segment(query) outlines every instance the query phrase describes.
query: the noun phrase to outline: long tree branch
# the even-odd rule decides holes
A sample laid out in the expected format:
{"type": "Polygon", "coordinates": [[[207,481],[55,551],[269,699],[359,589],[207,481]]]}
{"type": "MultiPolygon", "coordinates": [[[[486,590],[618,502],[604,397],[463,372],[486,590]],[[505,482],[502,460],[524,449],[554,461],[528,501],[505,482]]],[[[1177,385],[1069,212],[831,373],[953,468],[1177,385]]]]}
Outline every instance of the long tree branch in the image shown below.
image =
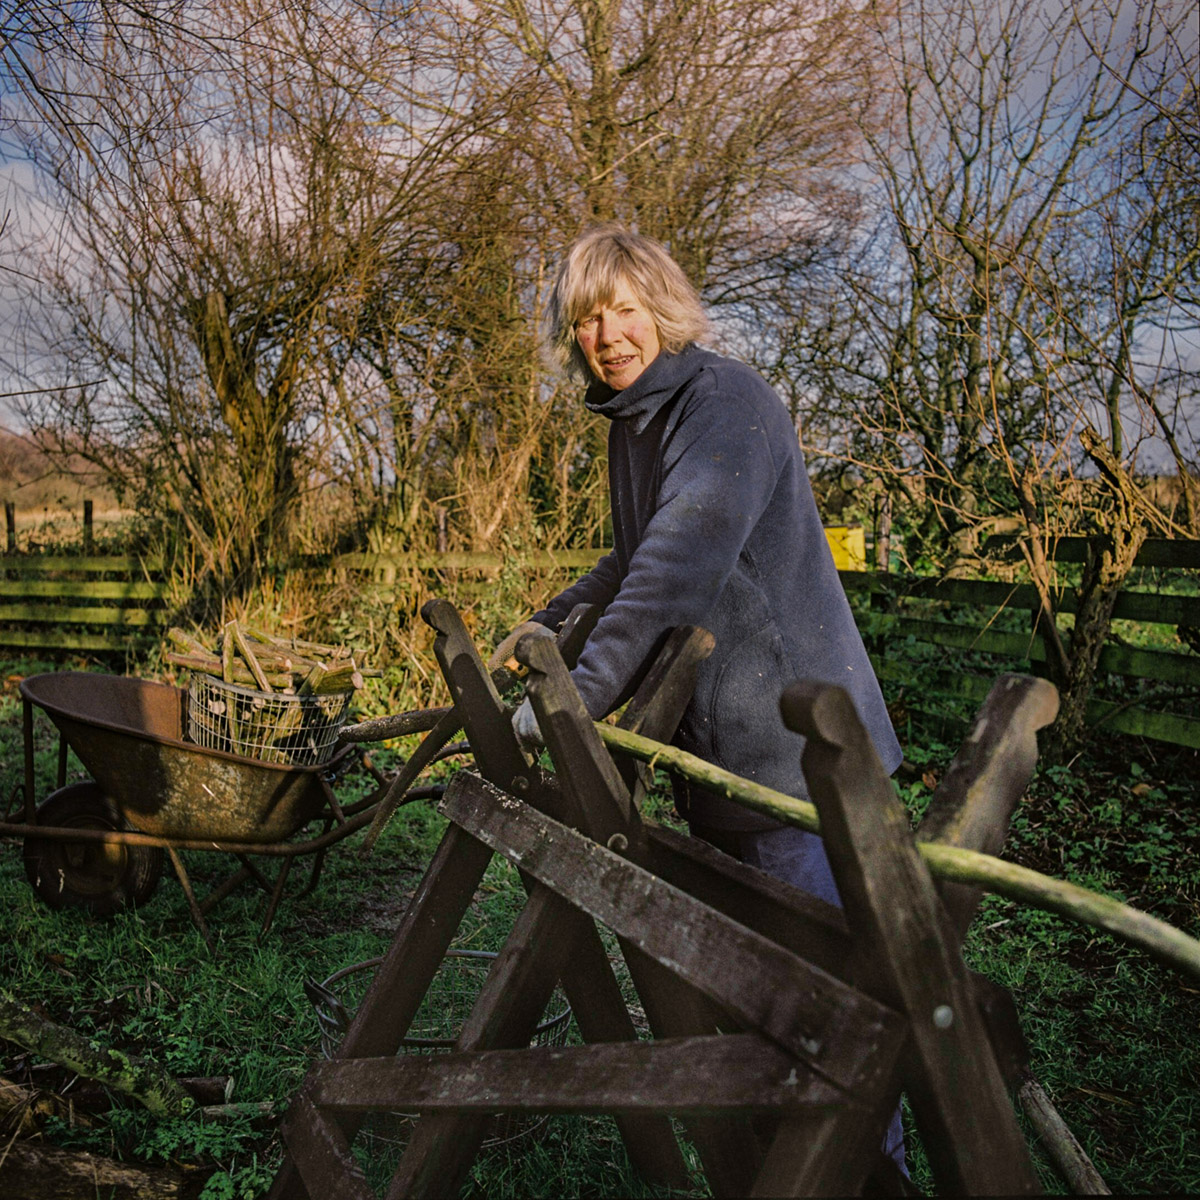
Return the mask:
{"type": "MultiPolygon", "coordinates": [[[[1200,980],[1200,942],[1169,924],[1104,895],[988,855],[934,843],[917,843],[917,848],[935,878],[975,886],[1104,931],[1135,945],[1193,978],[1200,980]]],[[[820,822],[815,805],[737,776],[687,752],[600,722],[595,725],[605,745],[651,765],[662,767],[757,812],[812,832],[820,833],[820,822]]]]}

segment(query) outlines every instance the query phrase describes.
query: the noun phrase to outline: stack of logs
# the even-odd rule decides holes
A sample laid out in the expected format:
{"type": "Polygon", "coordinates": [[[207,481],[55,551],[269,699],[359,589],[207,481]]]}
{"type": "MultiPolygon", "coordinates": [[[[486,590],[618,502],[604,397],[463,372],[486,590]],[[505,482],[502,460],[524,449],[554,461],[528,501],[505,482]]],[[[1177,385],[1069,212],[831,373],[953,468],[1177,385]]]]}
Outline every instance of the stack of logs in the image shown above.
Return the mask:
{"type": "Polygon", "coordinates": [[[219,652],[210,649],[201,641],[176,627],[169,630],[168,638],[172,648],[165,655],[167,662],[218,678],[221,682],[254,687],[263,692],[284,695],[313,696],[348,692],[361,688],[364,676],[379,674],[357,666],[351,651],[344,647],[336,647],[295,639],[279,638],[232,621],[223,626],[219,652]]]}

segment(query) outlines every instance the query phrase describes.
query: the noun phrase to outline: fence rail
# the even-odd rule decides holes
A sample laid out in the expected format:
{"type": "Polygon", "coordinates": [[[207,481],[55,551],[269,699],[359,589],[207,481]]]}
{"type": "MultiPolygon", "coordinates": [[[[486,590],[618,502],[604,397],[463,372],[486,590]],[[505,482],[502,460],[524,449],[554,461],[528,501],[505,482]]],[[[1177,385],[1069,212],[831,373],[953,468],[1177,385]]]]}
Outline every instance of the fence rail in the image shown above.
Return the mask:
{"type": "Polygon", "coordinates": [[[123,555],[26,554],[0,556],[0,647],[55,652],[115,653],[134,652],[157,638],[167,617],[168,586],[161,577],[162,567],[160,560],[123,555]]]}
{"type": "MultiPolygon", "coordinates": [[[[884,679],[903,680],[902,672],[888,652],[899,638],[955,652],[953,668],[929,666],[921,687],[932,694],[982,700],[996,669],[1038,670],[1048,657],[1044,639],[1031,631],[1039,599],[1032,585],[897,575],[842,568],[840,574],[848,594],[856,600],[878,672],[884,679]]],[[[41,554],[0,556],[0,647],[27,651],[136,652],[158,640],[170,615],[160,561],[126,556],[41,554]]],[[[1171,689],[1167,705],[1154,705],[1154,695],[1112,698],[1098,693],[1088,708],[1089,721],[1110,730],[1200,749],[1200,655],[1188,651],[1145,648],[1114,639],[1102,651],[1099,673],[1104,680],[1139,680],[1156,690],[1171,689]]],[[[449,571],[470,575],[500,571],[504,564],[499,554],[451,553],[418,556],[357,553],[304,561],[301,568],[364,578],[363,586],[386,590],[415,574],[434,575],[449,571]]],[[[1200,597],[1130,590],[1118,598],[1113,616],[1140,626],[1200,628],[1200,597]]],[[[1200,544],[1148,541],[1137,564],[1192,569],[1200,564],[1200,544]]],[[[606,550],[532,551],[521,559],[529,569],[568,572],[590,567],[606,550]]],[[[840,567],[866,565],[861,529],[843,527],[826,531],[840,567]]],[[[1084,539],[1059,540],[1060,561],[1079,561],[1084,539]]],[[[1076,609],[1074,593],[1065,590],[1058,609],[1069,617],[1076,609]]]]}
{"type": "MultiPolygon", "coordinates": [[[[996,669],[1039,670],[1049,657],[1044,638],[1032,631],[1040,600],[1035,587],[986,581],[950,580],[860,572],[840,572],[847,594],[868,599],[869,643],[878,674],[885,679],[904,683],[910,676],[910,664],[898,669],[890,660],[887,648],[901,638],[958,652],[953,668],[932,666],[921,676],[921,690],[941,695],[982,701],[996,669]],[[989,668],[972,670],[967,656],[986,655],[989,668]],[[1017,613],[1025,629],[1005,628],[1017,613]]],[[[1161,688],[1148,694],[1113,698],[1095,694],[1087,709],[1088,724],[1115,732],[1130,734],[1200,750],[1200,655],[1189,651],[1143,648],[1112,639],[1100,653],[1097,676],[1102,693],[1113,679],[1169,685],[1168,706],[1159,705],[1161,688]]],[[[1115,602],[1114,618],[1156,628],[1200,627],[1200,596],[1124,591],[1115,602]]],[[[1073,615],[1077,608],[1075,594],[1066,590],[1059,599],[1059,613],[1073,615]]]]}

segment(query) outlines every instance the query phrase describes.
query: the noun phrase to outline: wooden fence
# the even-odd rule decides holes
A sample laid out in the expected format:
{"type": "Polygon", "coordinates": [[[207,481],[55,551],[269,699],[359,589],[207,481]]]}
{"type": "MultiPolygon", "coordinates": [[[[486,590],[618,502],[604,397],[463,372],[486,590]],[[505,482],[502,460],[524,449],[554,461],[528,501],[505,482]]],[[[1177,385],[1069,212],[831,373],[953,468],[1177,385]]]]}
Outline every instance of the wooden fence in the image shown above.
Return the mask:
{"type": "MultiPolygon", "coordinates": [[[[919,690],[910,689],[910,699],[925,704],[925,694],[981,700],[997,670],[1012,669],[1038,672],[1047,655],[1043,639],[1030,632],[1038,602],[1032,585],[919,577],[842,569],[841,579],[858,610],[878,672],[885,679],[911,678],[911,661],[895,662],[891,650],[901,638],[930,648],[931,661],[922,668],[919,690]]],[[[25,652],[130,653],[155,642],[172,616],[158,562],[117,556],[10,555],[0,558],[0,647],[25,652]]],[[[1118,599],[1115,616],[1140,628],[1158,630],[1158,641],[1176,648],[1151,649],[1127,644],[1118,636],[1102,651],[1100,685],[1089,709],[1089,721],[1106,729],[1200,749],[1200,654],[1180,648],[1175,629],[1200,630],[1200,596],[1129,590],[1118,599]]],[[[430,590],[436,590],[438,573],[452,570],[471,576],[500,570],[501,559],[490,554],[454,553],[414,557],[360,554],[305,564],[306,568],[358,575],[365,586],[386,589],[415,572],[428,573],[430,590]]],[[[1138,559],[1138,565],[1200,569],[1200,543],[1148,541],[1138,559]]],[[[524,562],[531,568],[566,573],[589,567],[603,550],[529,553],[524,562]]],[[[830,542],[841,565],[864,566],[862,529],[830,529],[830,542]]],[[[1056,550],[1056,562],[1080,561],[1083,539],[1063,539],[1056,550]]],[[[1074,612],[1074,597],[1067,591],[1059,608],[1064,615],[1074,612]]]]}
{"type": "Polygon", "coordinates": [[[158,638],[170,612],[167,607],[168,590],[159,561],[119,555],[32,554],[0,557],[0,647],[29,651],[115,653],[135,651],[158,638]]]}
{"type": "MultiPolygon", "coordinates": [[[[862,572],[840,572],[847,594],[870,602],[857,605],[877,672],[884,680],[913,682],[911,657],[897,663],[890,652],[901,638],[930,648],[930,658],[910,696],[921,707],[923,693],[982,701],[997,670],[1017,670],[1040,674],[1048,655],[1043,637],[1032,632],[1039,599],[1034,586],[971,580],[946,580],[862,572]]],[[[1096,692],[1088,707],[1088,724],[1200,750],[1200,655],[1185,649],[1148,649],[1113,639],[1101,652],[1096,692]],[[1106,691],[1129,693],[1132,680],[1135,693],[1105,699],[1106,691]]],[[[1127,590],[1117,599],[1114,618],[1158,631],[1162,641],[1169,641],[1179,626],[1200,628],[1200,597],[1127,590]]],[[[1061,597],[1059,613],[1072,614],[1076,609],[1075,597],[1068,591],[1061,597]]]]}

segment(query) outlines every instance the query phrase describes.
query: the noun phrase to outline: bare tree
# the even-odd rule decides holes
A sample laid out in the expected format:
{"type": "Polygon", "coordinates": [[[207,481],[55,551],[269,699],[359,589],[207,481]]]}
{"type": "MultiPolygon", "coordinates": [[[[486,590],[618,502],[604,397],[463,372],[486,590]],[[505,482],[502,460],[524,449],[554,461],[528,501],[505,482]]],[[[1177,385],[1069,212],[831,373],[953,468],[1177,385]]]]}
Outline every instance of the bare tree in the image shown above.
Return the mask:
{"type": "Polygon", "coordinates": [[[852,190],[835,185],[831,167],[844,161],[851,130],[848,100],[869,73],[865,28],[854,5],[789,3],[760,10],[724,0],[695,0],[665,7],[608,0],[488,0],[427,10],[432,48],[440,47],[443,74],[456,79],[456,99],[479,115],[480,129],[438,211],[441,237],[409,296],[424,296],[422,320],[438,344],[423,363],[436,395],[432,458],[423,465],[426,480],[461,512],[462,536],[487,545],[502,531],[537,521],[541,538],[585,538],[601,524],[602,432],[572,392],[548,381],[534,349],[546,276],[565,244],[590,220],[621,219],[666,242],[726,319],[727,335],[772,365],[775,346],[750,336],[786,301],[801,266],[827,238],[830,215],[853,204],[852,190]],[[454,469],[431,476],[439,455],[454,469]]]}
{"type": "Polygon", "coordinates": [[[910,539],[951,569],[979,568],[984,536],[999,529],[1019,531],[1032,578],[1041,590],[1052,674],[1063,691],[1060,746],[1076,743],[1113,604],[1147,530],[1178,528],[1138,489],[1138,463],[1149,447],[1147,417],[1177,437],[1176,462],[1195,455],[1179,441],[1190,384],[1184,371],[1154,365],[1167,329],[1197,325],[1189,278],[1194,278],[1195,242],[1179,192],[1178,161],[1150,150],[1179,134],[1164,114],[1179,116],[1195,73],[1195,44],[1178,36],[1185,13],[1168,5],[1079,3],[1049,9],[1036,2],[986,6],[906,0],[895,23],[882,30],[896,101],[883,129],[864,127],[881,217],[860,239],[824,296],[814,297],[793,326],[792,360],[835,415],[838,452],[884,480],[920,514],[910,539]],[[1094,534],[1093,552],[1078,592],[1074,633],[1059,630],[1050,541],[1068,531],[1094,534]]]}
{"type": "Polygon", "coordinates": [[[618,217],[667,242],[725,317],[728,336],[775,369],[779,343],[770,333],[808,267],[854,208],[854,188],[833,173],[848,160],[853,99],[872,77],[868,29],[857,6],[838,0],[757,8],[716,0],[661,6],[594,0],[393,3],[225,1],[214,6],[70,6],[62,33],[51,5],[25,26],[11,68],[26,97],[26,145],[46,169],[47,197],[63,216],[57,259],[41,261],[27,328],[54,329],[61,387],[53,402],[28,407],[43,435],[91,454],[151,512],[176,511],[202,567],[223,581],[244,581],[288,547],[301,498],[319,481],[336,481],[359,544],[398,548],[429,537],[435,505],[452,513],[451,534],[470,546],[490,546],[511,530],[557,541],[587,540],[603,525],[603,432],[572,391],[549,381],[535,347],[546,275],[562,248],[588,220],[618,217]]]}
{"type": "Polygon", "coordinates": [[[122,10],[119,28],[102,8],[75,48],[54,46],[32,71],[30,150],[46,167],[62,223],[53,261],[43,260],[42,321],[58,320],[63,386],[54,403],[29,408],[29,417],[42,432],[91,455],[151,511],[167,506],[180,516],[191,549],[222,586],[245,587],[264,563],[284,553],[306,469],[331,448],[312,444],[314,435],[330,429],[329,404],[338,397],[326,374],[336,336],[357,332],[364,296],[379,292],[374,280],[403,250],[413,216],[422,210],[439,153],[452,139],[438,113],[408,91],[398,44],[379,42],[370,16],[350,5],[294,4],[281,8],[231,0],[222,6],[181,7],[169,25],[157,11],[122,10]],[[96,388],[71,387],[74,378],[94,378],[98,368],[106,383],[96,388]],[[89,132],[82,152],[73,131],[80,126],[89,132]],[[53,109],[43,101],[57,72],[53,109]]]}

